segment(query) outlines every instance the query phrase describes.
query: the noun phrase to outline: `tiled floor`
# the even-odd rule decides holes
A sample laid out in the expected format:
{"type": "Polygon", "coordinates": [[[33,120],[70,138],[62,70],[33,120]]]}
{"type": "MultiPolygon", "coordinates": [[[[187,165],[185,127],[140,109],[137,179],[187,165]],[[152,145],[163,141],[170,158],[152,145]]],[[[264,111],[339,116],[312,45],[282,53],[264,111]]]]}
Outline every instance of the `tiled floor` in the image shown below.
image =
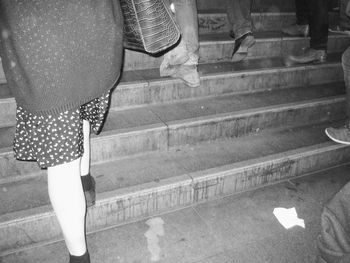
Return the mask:
{"type": "MultiPolygon", "coordinates": [[[[89,248],[93,263],[143,263],[150,262],[181,263],[257,263],[271,262],[282,263],[309,263],[314,262],[317,251],[315,245],[315,239],[319,230],[319,222],[322,205],[350,179],[349,174],[350,166],[344,166],[317,174],[282,183],[251,192],[243,193],[159,216],[149,219],[105,230],[88,236],[89,248]],[[305,229],[297,226],[287,230],[279,223],[273,214],[273,209],[277,207],[291,208],[295,207],[299,217],[305,220],[305,229]]],[[[59,263],[68,262],[67,254],[63,242],[44,246],[0,259],[2,263],[46,262],[59,263]]]]}

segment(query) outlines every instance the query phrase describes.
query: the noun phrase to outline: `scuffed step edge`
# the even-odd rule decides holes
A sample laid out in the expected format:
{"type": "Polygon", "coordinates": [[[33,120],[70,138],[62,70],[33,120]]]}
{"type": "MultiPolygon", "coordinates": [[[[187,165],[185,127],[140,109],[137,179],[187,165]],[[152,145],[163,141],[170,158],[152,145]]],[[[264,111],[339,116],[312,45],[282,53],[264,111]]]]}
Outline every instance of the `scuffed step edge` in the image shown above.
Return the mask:
{"type": "MultiPolygon", "coordinates": [[[[98,137],[93,137],[91,146],[92,150],[92,163],[100,163],[122,157],[134,155],[151,151],[165,151],[172,147],[176,147],[182,145],[193,144],[223,138],[243,136],[258,131],[285,126],[296,126],[305,124],[318,123],[324,121],[339,120],[344,115],[343,108],[345,100],[345,96],[335,96],[326,98],[307,101],[302,101],[233,112],[217,114],[182,120],[165,122],[152,125],[137,127],[129,129],[106,132],[102,135],[98,137]],[[312,114],[312,119],[308,116],[312,114]]],[[[44,174],[37,168],[35,163],[28,163],[18,162],[14,160],[13,153],[10,148],[0,149],[0,156],[1,172],[0,183],[8,183],[31,177],[35,174],[40,175],[44,174]]]]}
{"type": "MultiPolygon", "coordinates": [[[[342,145],[337,145],[330,142],[302,148],[281,153],[202,171],[186,174],[172,178],[100,194],[95,206],[89,209],[87,217],[87,231],[92,233],[108,227],[126,223],[135,219],[147,217],[170,210],[191,205],[229,195],[258,188],[321,170],[349,163],[350,159],[350,148],[342,145]]],[[[23,211],[0,217],[0,236],[2,236],[0,257],[13,253],[32,246],[39,246],[43,243],[54,242],[61,239],[61,234],[55,217],[49,206],[23,211]]]]}

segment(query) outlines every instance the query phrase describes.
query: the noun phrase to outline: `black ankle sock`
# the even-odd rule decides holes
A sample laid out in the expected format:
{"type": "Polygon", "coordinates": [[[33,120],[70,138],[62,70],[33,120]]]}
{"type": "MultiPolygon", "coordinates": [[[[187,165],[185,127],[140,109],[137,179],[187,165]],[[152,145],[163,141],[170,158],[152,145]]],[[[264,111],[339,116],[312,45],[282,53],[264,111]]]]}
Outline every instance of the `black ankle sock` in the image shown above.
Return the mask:
{"type": "Polygon", "coordinates": [[[83,255],[81,256],[74,256],[70,255],[70,259],[69,263],[90,263],[90,257],[88,251],[85,251],[87,252],[83,255]]]}
{"type": "Polygon", "coordinates": [[[93,185],[92,184],[92,177],[90,173],[88,175],[82,176],[81,175],[82,184],[84,191],[88,191],[92,189],[93,185]]]}

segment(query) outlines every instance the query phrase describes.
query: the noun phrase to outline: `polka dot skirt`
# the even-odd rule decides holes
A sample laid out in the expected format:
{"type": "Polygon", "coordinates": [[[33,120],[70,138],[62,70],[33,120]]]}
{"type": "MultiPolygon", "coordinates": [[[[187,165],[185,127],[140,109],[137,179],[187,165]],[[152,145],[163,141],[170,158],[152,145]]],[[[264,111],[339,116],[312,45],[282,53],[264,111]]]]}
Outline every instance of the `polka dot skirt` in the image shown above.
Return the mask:
{"type": "Polygon", "coordinates": [[[87,103],[76,109],[65,111],[56,116],[31,114],[21,107],[17,107],[16,118],[16,128],[14,142],[14,148],[15,158],[19,160],[32,161],[36,161],[42,169],[43,168],[54,166],[70,162],[82,156],[84,151],[83,146],[83,120],[88,120],[91,125],[91,130],[96,134],[100,133],[109,105],[109,100],[110,92],[107,92],[106,94],[87,103]]]}

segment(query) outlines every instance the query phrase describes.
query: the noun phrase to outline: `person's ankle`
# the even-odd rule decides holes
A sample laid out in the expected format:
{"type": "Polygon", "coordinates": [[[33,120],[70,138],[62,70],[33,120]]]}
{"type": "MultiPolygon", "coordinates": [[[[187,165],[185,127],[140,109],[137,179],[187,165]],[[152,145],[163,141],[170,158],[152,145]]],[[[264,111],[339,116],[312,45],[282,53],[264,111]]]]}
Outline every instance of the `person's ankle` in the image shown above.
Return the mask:
{"type": "Polygon", "coordinates": [[[84,254],[80,256],[76,256],[70,255],[70,259],[69,263],[90,263],[90,256],[88,251],[86,251],[85,254],[84,254]]]}

